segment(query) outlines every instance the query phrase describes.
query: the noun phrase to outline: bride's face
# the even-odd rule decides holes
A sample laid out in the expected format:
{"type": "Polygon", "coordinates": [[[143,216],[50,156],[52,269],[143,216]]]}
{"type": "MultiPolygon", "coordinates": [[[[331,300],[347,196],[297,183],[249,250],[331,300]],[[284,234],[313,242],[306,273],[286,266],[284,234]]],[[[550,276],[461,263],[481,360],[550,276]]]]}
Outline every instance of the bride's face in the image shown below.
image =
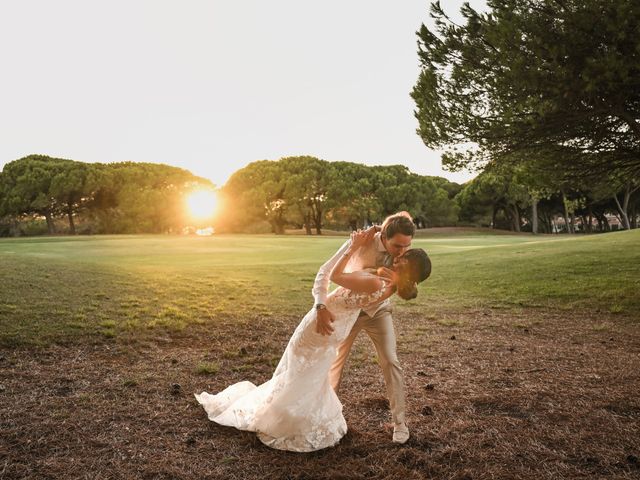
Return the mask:
{"type": "Polygon", "coordinates": [[[410,300],[417,296],[417,291],[415,283],[411,282],[408,277],[409,277],[411,268],[409,260],[403,256],[394,259],[393,271],[394,270],[397,276],[397,280],[396,284],[398,288],[397,292],[400,297],[406,300],[410,300]]]}
{"type": "Polygon", "coordinates": [[[408,260],[403,256],[399,256],[394,258],[393,263],[393,270],[397,271],[398,272],[402,270],[408,263],[408,260]]]}

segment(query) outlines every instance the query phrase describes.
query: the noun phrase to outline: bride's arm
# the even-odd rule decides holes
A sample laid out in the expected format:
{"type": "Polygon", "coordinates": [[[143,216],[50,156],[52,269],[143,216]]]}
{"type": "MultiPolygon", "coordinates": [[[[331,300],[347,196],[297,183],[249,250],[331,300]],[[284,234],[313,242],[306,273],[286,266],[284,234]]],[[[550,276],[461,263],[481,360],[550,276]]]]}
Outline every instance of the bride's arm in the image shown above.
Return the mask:
{"type": "Polygon", "coordinates": [[[350,240],[347,240],[334,255],[334,256],[321,266],[317,273],[312,290],[312,296],[313,294],[315,304],[326,304],[326,302],[330,281],[330,276],[332,269],[346,251],[350,244],[350,240]]]}
{"type": "Polygon", "coordinates": [[[372,293],[381,288],[381,280],[374,276],[363,276],[357,272],[351,273],[345,273],[344,269],[348,263],[352,255],[367,241],[368,237],[367,232],[352,232],[351,237],[351,242],[331,271],[330,280],[337,284],[354,292],[359,293],[372,293]]]}

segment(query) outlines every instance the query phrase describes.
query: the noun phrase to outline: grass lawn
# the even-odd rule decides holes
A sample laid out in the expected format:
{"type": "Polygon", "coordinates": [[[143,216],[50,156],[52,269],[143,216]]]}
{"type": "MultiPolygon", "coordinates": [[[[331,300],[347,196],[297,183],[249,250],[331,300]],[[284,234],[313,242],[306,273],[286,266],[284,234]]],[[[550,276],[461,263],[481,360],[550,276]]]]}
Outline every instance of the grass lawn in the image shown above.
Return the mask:
{"type": "Polygon", "coordinates": [[[425,479],[525,479],[640,478],[640,461],[640,230],[589,236],[530,236],[443,230],[420,232],[413,245],[427,249],[433,261],[433,273],[414,302],[395,301],[394,322],[406,387],[410,440],[403,446],[392,445],[389,410],[382,375],[368,337],[360,334],[352,349],[339,395],[349,430],[338,446],[309,454],[275,451],[261,444],[254,434],[212,424],[192,395],[202,391],[215,392],[244,379],[259,384],[269,379],[296,325],[312,304],[311,288],[318,268],[347,238],[336,236],[217,236],[211,237],[115,236],[0,239],[0,479],[122,479],[300,479],[332,478],[425,479]]]}
{"type": "Polygon", "coordinates": [[[530,236],[451,238],[439,240],[419,240],[414,243],[430,251],[436,266],[430,285],[426,289],[426,299],[431,295],[438,301],[467,305],[477,303],[494,307],[541,307],[564,310],[622,313],[640,318],[640,230],[599,236],[544,236],[539,238],[530,236]]]}
{"type": "MultiPolygon", "coordinates": [[[[317,268],[345,241],[342,237],[265,236],[171,237],[167,236],[103,236],[97,237],[54,237],[0,240],[0,343],[8,346],[26,343],[70,342],[77,337],[95,334],[111,337],[123,334],[132,335],[158,328],[181,331],[191,324],[206,324],[229,316],[242,323],[254,322],[256,318],[286,316],[300,317],[312,304],[311,289],[317,268]]],[[[640,230],[585,237],[558,236],[498,235],[417,238],[413,245],[428,250],[433,262],[433,276],[423,285],[418,300],[405,304],[398,302],[398,308],[429,312],[436,307],[542,308],[578,312],[609,312],[630,317],[640,317],[640,230]]]]}

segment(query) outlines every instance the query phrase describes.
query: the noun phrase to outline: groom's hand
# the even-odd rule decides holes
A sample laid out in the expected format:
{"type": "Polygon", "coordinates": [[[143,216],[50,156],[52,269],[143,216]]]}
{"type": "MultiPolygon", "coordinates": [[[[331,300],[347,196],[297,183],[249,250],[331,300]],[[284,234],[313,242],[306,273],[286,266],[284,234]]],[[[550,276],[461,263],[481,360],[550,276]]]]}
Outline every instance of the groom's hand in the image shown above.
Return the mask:
{"type": "Polygon", "coordinates": [[[389,281],[395,285],[398,281],[398,273],[393,270],[386,267],[379,267],[377,270],[377,274],[381,277],[382,277],[389,281]]]}
{"type": "Polygon", "coordinates": [[[331,335],[335,329],[331,325],[334,320],[333,316],[329,310],[325,308],[326,309],[317,310],[316,321],[316,333],[324,335],[331,335]]]}

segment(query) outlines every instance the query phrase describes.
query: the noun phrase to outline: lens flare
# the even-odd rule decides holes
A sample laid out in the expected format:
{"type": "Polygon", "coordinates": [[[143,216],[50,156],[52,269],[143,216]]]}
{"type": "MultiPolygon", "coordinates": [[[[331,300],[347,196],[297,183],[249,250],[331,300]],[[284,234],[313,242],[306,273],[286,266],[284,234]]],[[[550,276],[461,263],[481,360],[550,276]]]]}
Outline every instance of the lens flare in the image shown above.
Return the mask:
{"type": "Polygon", "coordinates": [[[217,195],[212,190],[197,190],[189,195],[186,200],[191,216],[197,219],[203,219],[212,217],[216,211],[218,203],[217,195]]]}

